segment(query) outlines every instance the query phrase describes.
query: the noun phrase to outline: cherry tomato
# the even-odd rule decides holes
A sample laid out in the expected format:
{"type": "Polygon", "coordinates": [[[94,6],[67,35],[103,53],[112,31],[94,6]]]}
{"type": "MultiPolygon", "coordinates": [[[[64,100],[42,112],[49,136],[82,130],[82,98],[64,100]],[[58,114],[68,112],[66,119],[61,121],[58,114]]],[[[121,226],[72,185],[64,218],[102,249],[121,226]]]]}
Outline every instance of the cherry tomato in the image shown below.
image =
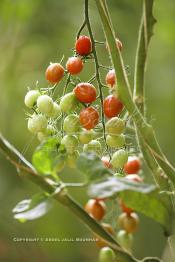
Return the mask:
{"type": "Polygon", "coordinates": [[[81,132],[80,132],[78,137],[81,144],[87,144],[93,139],[95,135],[93,130],[90,130],[82,129],[81,132]]]}
{"type": "Polygon", "coordinates": [[[132,181],[140,183],[144,181],[143,180],[139,175],[135,174],[130,174],[124,177],[132,181]]]}
{"type": "Polygon", "coordinates": [[[47,80],[51,83],[53,83],[53,84],[58,82],[63,78],[64,74],[64,69],[61,64],[57,63],[51,63],[46,70],[45,75],[47,80]]]}
{"type": "Polygon", "coordinates": [[[81,36],[76,40],[75,47],[77,54],[81,55],[82,56],[86,56],[90,54],[92,47],[91,39],[87,36],[83,35],[81,36]]]}
{"type": "Polygon", "coordinates": [[[120,207],[122,211],[128,214],[131,214],[134,210],[126,206],[125,204],[121,199],[119,202],[120,207]]]}
{"type": "Polygon", "coordinates": [[[80,120],[81,125],[86,129],[89,130],[93,128],[98,124],[99,118],[99,114],[97,110],[93,107],[89,106],[91,107],[83,108],[85,109],[81,110],[79,118],[80,120]]]}
{"type": "Polygon", "coordinates": [[[70,57],[67,62],[66,65],[67,70],[70,74],[75,75],[73,74],[78,74],[82,71],[83,67],[83,61],[78,57],[70,57]]]}
{"type": "Polygon", "coordinates": [[[117,117],[114,117],[112,118],[106,122],[105,126],[106,130],[106,133],[109,135],[119,135],[124,131],[125,127],[125,121],[117,117]]]}
{"type": "Polygon", "coordinates": [[[54,106],[53,105],[53,101],[51,97],[47,95],[42,95],[38,97],[37,102],[37,106],[40,112],[47,115],[50,115],[52,111],[54,106]]]}
{"type": "Polygon", "coordinates": [[[103,156],[101,159],[103,163],[106,168],[112,168],[112,165],[108,156],[103,156]]]}
{"type": "Polygon", "coordinates": [[[67,135],[65,136],[64,136],[61,142],[65,147],[67,152],[70,154],[72,154],[77,150],[78,146],[78,138],[74,135],[67,135]]]}
{"type": "Polygon", "coordinates": [[[29,117],[28,124],[28,130],[31,132],[36,134],[36,133],[45,131],[47,127],[47,121],[46,117],[40,114],[34,114],[30,119],[29,117]]]}
{"type": "Polygon", "coordinates": [[[109,147],[120,148],[124,146],[125,142],[125,137],[122,133],[121,135],[114,135],[116,136],[107,135],[106,140],[106,142],[109,147]]]}
{"type": "Polygon", "coordinates": [[[124,167],[124,171],[128,174],[134,174],[138,173],[141,168],[141,163],[139,158],[134,156],[130,156],[128,159],[128,161],[125,165],[124,167]]]}
{"type": "Polygon", "coordinates": [[[123,149],[121,149],[117,151],[113,154],[111,162],[113,166],[113,167],[118,168],[123,168],[124,164],[127,162],[128,156],[128,152],[123,149]]]}
{"type": "Polygon", "coordinates": [[[106,210],[106,206],[104,202],[100,200],[92,199],[90,199],[85,206],[85,208],[86,212],[94,218],[99,221],[104,217],[106,210]]]}
{"type": "Polygon", "coordinates": [[[122,103],[117,97],[113,95],[110,95],[106,97],[103,103],[103,105],[104,113],[107,118],[111,118],[116,116],[121,112],[123,108],[123,104],[122,103]]]}
{"type": "Polygon", "coordinates": [[[113,69],[109,71],[106,76],[106,84],[112,87],[116,84],[116,77],[115,70],[113,69]]]}
{"type": "Polygon", "coordinates": [[[32,108],[36,103],[37,99],[40,95],[40,92],[37,90],[30,90],[26,95],[24,101],[25,105],[29,108],[32,108]]]}
{"type": "Polygon", "coordinates": [[[79,83],[74,89],[74,91],[75,95],[80,102],[85,103],[91,103],[96,100],[96,90],[94,86],[92,84],[88,83],[79,83]]]}
{"type": "MultiPolygon", "coordinates": [[[[101,248],[108,246],[108,244],[105,240],[100,237],[96,237],[97,241],[96,242],[97,246],[101,248]]],[[[110,224],[102,223],[102,226],[109,234],[114,235],[115,234],[113,229],[111,225],[110,224]]]]}
{"type": "Polygon", "coordinates": [[[113,262],[115,261],[115,257],[116,257],[114,252],[111,248],[107,247],[104,247],[100,250],[99,255],[99,262],[113,262]]]}
{"type": "Polygon", "coordinates": [[[70,113],[70,112],[75,110],[78,104],[78,101],[74,93],[72,92],[70,93],[68,93],[64,95],[61,99],[60,103],[60,107],[61,111],[66,113],[70,113]]]}
{"type": "Polygon", "coordinates": [[[63,126],[63,130],[68,134],[73,134],[79,131],[80,127],[79,122],[79,118],[78,116],[74,114],[71,114],[67,116],[66,117],[64,120],[63,126]]]}
{"type": "Polygon", "coordinates": [[[133,235],[129,233],[128,233],[124,230],[120,230],[117,235],[117,240],[121,246],[129,251],[131,250],[133,242],[133,235]]]}
{"type": "Polygon", "coordinates": [[[83,148],[83,152],[92,152],[98,154],[96,155],[101,155],[102,151],[102,147],[100,142],[96,140],[91,140],[89,143],[84,145],[83,148]]]}
{"type": "Polygon", "coordinates": [[[137,230],[139,222],[139,218],[137,214],[133,212],[131,214],[123,213],[118,217],[118,222],[121,228],[122,228],[128,233],[133,233],[137,230]]]}

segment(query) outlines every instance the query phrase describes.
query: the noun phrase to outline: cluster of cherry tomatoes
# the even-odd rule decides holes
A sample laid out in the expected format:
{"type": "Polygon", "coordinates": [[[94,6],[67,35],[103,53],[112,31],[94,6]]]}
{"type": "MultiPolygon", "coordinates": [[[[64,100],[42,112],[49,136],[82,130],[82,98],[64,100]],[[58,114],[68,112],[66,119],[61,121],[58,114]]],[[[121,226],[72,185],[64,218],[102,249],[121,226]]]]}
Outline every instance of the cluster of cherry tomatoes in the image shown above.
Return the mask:
{"type": "MultiPolygon", "coordinates": [[[[128,156],[128,152],[126,149],[125,133],[126,121],[120,117],[124,106],[116,94],[117,78],[115,70],[111,69],[107,72],[104,86],[108,86],[110,94],[104,99],[100,109],[96,104],[98,96],[98,91],[92,82],[81,82],[77,76],[83,69],[88,56],[93,56],[92,43],[90,37],[82,35],[75,41],[75,54],[66,61],[66,69],[59,63],[51,63],[46,70],[45,76],[51,86],[41,89],[36,89],[28,91],[25,97],[25,105],[33,111],[29,116],[28,121],[28,128],[30,132],[37,135],[39,141],[43,141],[51,136],[58,136],[67,151],[67,159],[63,161],[56,171],[60,172],[64,167],[65,163],[72,168],[76,168],[76,161],[80,152],[92,152],[100,156],[105,167],[113,169],[116,176],[119,172],[122,176],[126,175],[126,178],[136,182],[143,182],[137,173],[141,170],[140,161],[137,157],[128,156]],[[79,82],[75,84],[70,92],[65,92],[61,97],[54,99],[54,90],[65,76],[67,76],[67,84],[77,78],[79,82]],[[103,127],[103,136],[100,136],[96,129],[103,127]],[[102,115],[105,119],[105,123],[102,126],[102,115]],[[108,148],[109,151],[104,152],[103,148],[108,148]],[[61,122],[61,126],[57,124],[61,122]]],[[[129,248],[132,237],[131,233],[136,231],[139,220],[137,214],[120,200],[120,206],[123,213],[119,217],[119,223],[122,230],[119,232],[117,237],[122,246],[129,248]]],[[[101,221],[105,215],[106,211],[106,207],[105,200],[90,199],[84,208],[96,221],[101,221]]],[[[114,231],[110,225],[102,223],[102,225],[109,233],[114,235],[114,231]]],[[[98,239],[97,244],[101,247],[106,247],[106,243],[102,239],[98,239]]],[[[116,44],[120,51],[122,50],[122,43],[116,38],[116,44]]],[[[110,252],[108,248],[106,252],[110,252]]]]}

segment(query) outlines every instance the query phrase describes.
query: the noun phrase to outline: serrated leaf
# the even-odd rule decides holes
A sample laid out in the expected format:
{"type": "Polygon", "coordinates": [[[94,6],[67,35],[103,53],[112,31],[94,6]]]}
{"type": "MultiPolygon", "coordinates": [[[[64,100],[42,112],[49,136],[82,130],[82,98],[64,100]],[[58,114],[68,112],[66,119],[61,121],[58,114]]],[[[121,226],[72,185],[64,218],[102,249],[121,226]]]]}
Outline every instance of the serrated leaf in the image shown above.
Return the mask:
{"type": "Polygon", "coordinates": [[[92,180],[101,179],[105,177],[107,175],[112,175],[112,174],[111,170],[104,167],[104,165],[101,160],[96,154],[92,153],[82,153],[78,159],[77,162],[77,169],[81,172],[87,176],[88,180],[92,180]]]}
{"type": "Polygon", "coordinates": [[[66,151],[63,145],[60,144],[60,140],[58,138],[54,137],[50,138],[37,147],[32,157],[32,162],[34,166],[40,174],[49,175],[53,173],[54,167],[56,165],[57,161],[57,159],[62,157],[64,158],[66,154],[66,151]]]}
{"type": "Polygon", "coordinates": [[[41,194],[34,195],[32,199],[27,199],[20,202],[19,202],[13,210],[14,216],[14,218],[19,220],[20,222],[24,222],[28,220],[33,220],[41,217],[44,215],[51,209],[52,205],[51,199],[43,193],[41,194]]]}

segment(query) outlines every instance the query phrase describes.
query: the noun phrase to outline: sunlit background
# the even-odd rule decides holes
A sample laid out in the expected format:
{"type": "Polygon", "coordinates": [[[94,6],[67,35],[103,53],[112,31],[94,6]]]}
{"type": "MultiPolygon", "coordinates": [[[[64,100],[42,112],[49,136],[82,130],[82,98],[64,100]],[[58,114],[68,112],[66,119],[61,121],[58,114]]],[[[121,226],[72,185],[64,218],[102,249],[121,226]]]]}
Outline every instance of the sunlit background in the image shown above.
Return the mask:
{"type": "MultiPolygon", "coordinates": [[[[63,55],[65,56],[64,65],[67,57],[72,55],[76,33],[83,20],[83,0],[67,0],[63,1],[53,0],[0,0],[0,7],[0,132],[9,140],[30,160],[33,151],[38,142],[28,131],[26,125],[25,107],[23,102],[27,87],[34,88],[38,80],[40,88],[47,85],[44,74],[46,68],[50,61],[55,62],[60,61],[63,55]]],[[[21,179],[14,168],[0,155],[0,261],[60,261],[68,262],[73,261],[96,262],[98,251],[94,243],[82,242],[55,242],[20,243],[12,241],[14,237],[53,237],[64,238],[91,237],[89,230],[73,215],[63,207],[57,204],[46,216],[35,221],[20,223],[14,219],[11,210],[20,200],[28,198],[38,191],[38,188],[26,180],[21,179]]],[[[149,118],[155,129],[163,149],[170,160],[175,163],[174,154],[175,141],[174,137],[175,123],[175,76],[174,72],[175,66],[175,30],[175,4],[173,0],[165,1],[155,0],[154,14],[157,20],[155,28],[155,34],[152,40],[148,60],[148,66],[146,82],[146,97],[148,108],[149,118]]],[[[109,0],[109,7],[117,34],[124,44],[123,53],[125,64],[129,66],[129,78],[133,84],[134,63],[139,23],[141,15],[141,1],[120,0],[109,0]]],[[[165,240],[162,228],[148,218],[142,217],[139,231],[135,235],[135,239],[133,251],[135,256],[139,258],[146,256],[162,256],[165,240]]],[[[104,41],[103,33],[94,0],[90,0],[91,17],[95,36],[99,41],[104,41]]],[[[86,191],[73,189],[71,193],[83,204],[87,201],[86,191]]],[[[99,46],[98,53],[103,64],[109,65],[109,61],[105,47],[99,46]]],[[[79,179],[75,172],[65,169],[63,176],[64,180],[75,181],[79,179]]],[[[83,81],[87,81],[93,69],[90,63],[81,75],[83,81]]],[[[58,92],[60,95],[64,84],[63,81],[58,92]]],[[[107,217],[105,221],[110,221],[111,217],[107,217]]],[[[104,79],[104,70],[102,74],[104,79]]]]}

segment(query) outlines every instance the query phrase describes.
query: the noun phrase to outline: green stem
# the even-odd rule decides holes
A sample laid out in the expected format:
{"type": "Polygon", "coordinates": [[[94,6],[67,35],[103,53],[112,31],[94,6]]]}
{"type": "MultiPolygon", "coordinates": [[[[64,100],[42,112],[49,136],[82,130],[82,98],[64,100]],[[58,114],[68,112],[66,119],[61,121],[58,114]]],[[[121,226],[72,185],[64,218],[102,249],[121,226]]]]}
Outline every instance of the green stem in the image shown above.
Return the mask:
{"type": "Polygon", "coordinates": [[[157,162],[167,175],[172,182],[175,183],[175,170],[168,161],[162,152],[158,143],[156,139],[154,131],[151,125],[148,124],[143,117],[132,99],[132,96],[130,87],[123,61],[120,51],[116,46],[114,30],[113,30],[111,21],[109,20],[109,16],[106,12],[107,8],[105,5],[103,0],[96,0],[96,4],[100,15],[104,30],[105,34],[109,47],[111,57],[114,68],[117,73],[118,81],[118,86],[117,91],[121,100],[132,117],[138,132],[140,136],[144,142],[144,146],[143,151],[147,147],[151,152],[154,156],[157,162]]]}

